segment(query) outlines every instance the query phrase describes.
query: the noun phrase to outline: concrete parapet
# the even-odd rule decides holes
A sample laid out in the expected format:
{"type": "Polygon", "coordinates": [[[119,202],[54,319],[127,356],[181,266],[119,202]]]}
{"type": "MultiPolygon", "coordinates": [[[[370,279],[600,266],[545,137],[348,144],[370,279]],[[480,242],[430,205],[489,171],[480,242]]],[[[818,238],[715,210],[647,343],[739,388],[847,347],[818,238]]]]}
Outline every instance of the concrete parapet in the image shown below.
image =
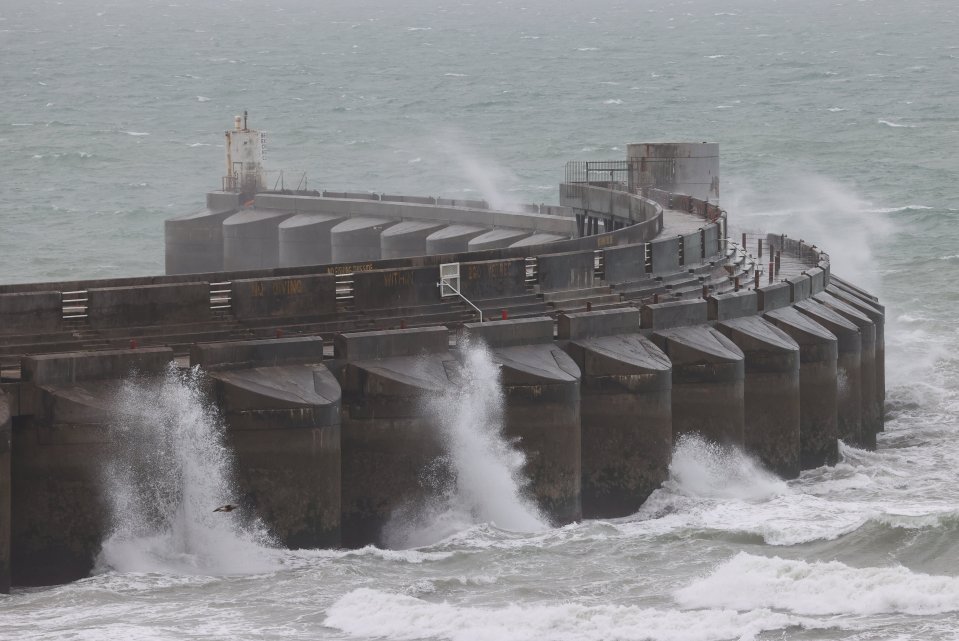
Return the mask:
{"type": "Polygon", "coordinates": [[[548,318],[534,318],[478,324],[464,324],[464,335],[472,346],[481,340],[491,350],[493,358],[501,367],[501,378],[505,399],[504,431],[507,437],[517,439],[526,457],[525,474],[530,479],[532,492],[543,511],[556,523],[567,523],[581,518],[581,469],[580,372],[574,361],[553,342],[553,321],[548,318]]]}
{"type": "Polygon", "coordinates": [[[635,333],[639,331],[640,321],[640,311],[634,307],[618,309],[602,310],[593,312],[563,313],[559,314],[557,321],[558,326],[557,339],[562,340],[579,340],[626,333],[635,333]]]}
{"type": "Polygon", "coordinates": [[[701,264],[705,258],[704,253],[704,246],[702,240],[702,230],[701,230],[681,236],[682,265],[685,266],[701,264]]]}
{"type": "Polygon", "coordinates": [[[8,398],[5,393],[0,392],[0,594],[8,594],[11,586],[11,544],[12,488],[11,465],[12,434],[11,415],[8,398]]]}
{"type": "Polygon", "coordinates": [[[814,300],[806,300],[794,305],[795,309],[807,316],[837,337],[837,426],[839,438],[851,445],[864,448],[865,443],[862,432],[862,370],[861,366],[862,340],[858,327],[831,309],[814,300]]]}
{"type": "Polygon", "coordinates": [[[666,479],[672,447],[671,363],[664,353],[645,337],[635,332],[638,325],[638,310],[610,310],[559,316],[560,338],[573,338],[564,348],[582,372],[581,393],[582,456],[582,502],[584,518],[610,518],[626,516],[635,512],[645,500],[666,479]]]}
{"type": "Polygon", "coordinates": [[[382,259],[388,259],[427,255],[426,244],[427,238],[435,232],[446,227],[446,223],[438,222],[409,220],[397,223],[384,231],[380,237],[382,259]]]}
{"type": "Polygon", "coordinates": [[[61,293],[56,291],[11,293],[0,294],[0,334],[28,333],[55,331],[62,327],[63,306],[61,293]]]}
{"type": "Polygon", "coordinates": [[[875,346],[876,385],[877,409],[881,429],[884,429],[885,374],[884,308],[880,305],[835,286],[829,285],[825,291],[853,307],[867,316],[875,326],[876,339],[875,346]]]}
{"type": "Polygon", "coordinates": [[[744,354],[737,346],[716,329],[706,326],[668,328],[654,333],[651,339],[672,361],[672,418],[674,439],[683,434],[697,433],[718,443],[742,446],[744,442],[744,354]]]}
{"type": "Polygon", "coordinates": [[[825,292],[815,295],[814,299],[830,308],[857,326],[861,336],[861,386],[862,414],[862,443],[868,449],[876,449],[876,434],[883,430],[882,406],[879,400],[877,381],[876,346],[876,326],[867,315],[833,295],[825,292]]]}
{"type": "Polygon", "coordinates": [[[708,318],[708,309],[707,300],[693,300],[675,301],[643,305],[641,312],[643,329],[659,330],[668,329],[673,327],[694,325],[705,323],[708,318]]]}
{"type": "Polygon", "coordinates": [[[398,222],[387,218],[365,217],[354,217],[341,222],[331,229],[331,242],[332,262],[339,263],[354,261],[377,260],[381,258],[381,244],[380,237],[383,231],[398,222]]]}
{"type": "Polygon", "coordinates": [[[810,469],[826,465],[833,465],[838,461],[837,376],[838,340],[832,333],[809,317],[790,307],[765,312],[765,318],[788,335],[800,346],[800,464],[802,469],[810,469]]]}
{"type": "Polygon", "coordinates": [[[650,242],[650,246],[652,265],[652,273],[657,274],[680,271],[679,252],[681,237],[677,236],[672,238],[659,238],[650,242]]]}
{"type": "Polygon", "coordinates": [[[278,237],[279,267],[328,264],[332,262],[331,229],[346,218],[340,215],[322,214],[297,214],[281,222],[278,228],[278,237]]]}
{"type": "Polygon", "coordinates": [[[279,265],[279,224],[291,216],[293,212],[262,210],[244,210],[234,214],[223,221],[222,227],[223,239],[223,269],[229,271],[269,268],[279,265]]]}
{"type": "Polygon", "coordinates": [[[765,285],[755,290],[758,297],[758,308],[766,312],[789,306],[792,302],[791,298],[792,294],[789,284],[785,282],[778,282],[765,285]]]}
{"type": "Polygon", "coordinates": [[[603,250],[604,281],[613,285],[637,281],[647,276],[645,263],[647,247],[645,243],[607,248],[603,250]]]}
{"type": "Polygon", "coordinates": [[[723,321],[748,316],[753,316],[757,313],[758,301],[757,292],[749,290],[711,295],[708,299],[708,320],[723,321]]]}
{"type": "Polygon", "coordinates": [[[207,371],[256,367],[274,367],[282,365],[322,363],[323,359],[323,340],[316,336],[237,341],[191,345],[190,352],[190,364],[200,366],[207,371]]]}
{"type": "Polygon", "coordinates": [[[116,379],[122,378],[133,372],[142,374],[163,372],[173,360],[173,351],[165,346],[127,350],[107,350],[95,352],[81,352],[59,353],[25,356],[21,360],[22,380],[38,386],[76,383],[91,380],[116,379]]]}
{"type": "Polygon", "coordinates": [[[233,280],[231,286],[231,310],[235,318],[242,320],[254,318],[312,316],[332,313],[336,312],[336,277],[331,274],[312,275],[233,280]]]}
{"type": "Polygon", "coordinates": [[[430,205],[435,205],[437,200],[433,197],[411,196],[381,194],[379,200],[387,202],[399,202],[419,204],[430,205]]]}
{"type": "Polygon", "coordinates": [[[346,199],[369,200],[376,201],[380,200],[380,196],[378,194],[370,192],[345,192],[323,191],[321,195],[325,198],[338,199],[346,199]]]}
{"type": "Polygon", "coordinates": [[[531,234],[529,230],[497,228],[474,237],[468,241],[468,251],[479,251],[491,249],[498,249],[508,247],[531,234]]]}
{"type": "Polygon", "coordinates": [[[165,221],[165,274],[207,273],[224,269],[224,254],[223,223],[235,213],[239,207],[237,194],[215,194],[207,194],[208,209],[171,219],[165,221]],[[232,202],[220,202],[226,200],[232,202]]]}
{"type": "Polygon", "coordinates": [[[476,237],[489,231],[487,228],[473,225],[453,224],[436,231],[426,237],[426,251],[427,255],[467,252],[469,241],[476,237]]]}
{"type": "Polygon", "coordinates": [[[703,237],[706,256],[707,259],[718,255],[723,251],[722,242],[720,235],[720,226],[715,223],[711,223],[704,228],[703,237]]]}
{"type": "Polygon", "coordinates": [[[627,157],[631,161],[632,183],[638,187],[652,187],[678,194],[686,194],[697,199],[719,202],[719,145],[715,143],[704,143],[648,143],[628,144],[627,149],[627,157]]]}
{"type": "Polygon", "coordinates": [[[449,345],[449,333],[447,327],[430,327],[402,330],[374,331],[337,334],[334,338],[334,358],[350,361],[363,361],[390,358],[409,357],[446,352],[449,345]]]}
{"type": "Polygon", "coordinates": [[[440,302],[440,291],[438,285],[440,279],[438,266],[420,267],[353,272],[353,306],[358,311],[374,309],[401,309],[440,302]]]}
{"type": "Polygon", "coordinates": [[[595,280],[595,253],[591,251],[541,255],[537,257],[537,278],[541,291],[551,291],[571,289],[586,289],[594,286],[595,280]]]}
{"type": "Polygon", "coordinates": [[[801,459],[800,436],[800,347],[790,336],[756,315],[721,321],[716,327],[742,351],[745,357],[744,421],[744,441],[746,450],[758,456],[766,467],[785,478],[799,477],[801,459]]]}
{"type": "Polygon", "coordinates": [[[90,325],[95,328],[110,327],[135,327],[175,323],[196,323],[210,319],[210,285],[206,282],[195,282],[88,289],[87,314],[90,325]]]}
{"type": "Polygon", "coordinates": [[[462,263],[460,267],[460,290],[469,300],[499,299],[522,295],[527,292],[526,283],[526,263],[524,258],[486,261],[462,263]]]}
{"type": "Polygon", "coordinates": [[[228,427],[227,438],[233,454],[238,486],[244,499],[282,544],[291,548],[336,547],[340,546],[340,464],[340,386],[330,371],[322,365],[322,340],[316,337],[194,345],[190,356],[210,371],[214,397],[228,427]]]}
{"type": "Polygon", "coordinates": [[[237,210],[241,205],[241,193],[230,191],[214,191],[206,193],[206,207],[210,210],[216,211],[237,210]]]}
{"type": "Polygon", "coordinates": [[[810,295],[814,295],[824,291],[826,286],[825,277],[826,275],[824,270],[818,267],[817,267],[806,270],[805,274],[810,278],[810,295]]]}
{"type": "Polygon", "coordinates": [[[382,545],[390,543],[389,522],[405,509],[414,508],[440,488],[432,487],[430,472],[440,465],[444,452],[443,440],[425,400],[444,391],[450,384],[446,366],[455,360],[448,350],[447,330],[443,328],[418,329],[336,335],[335,339],[336,355],[347,362],[337,371],[343,394],[342,421],[342,540],[346,547],[359,547],[372,543],[382,545]]]}
{"type": "Polygon", "coordinates": [[[490,209],[488,201],[482,200],[436,198],[436,205],[454,207],[478,209],[490,209]]]}
{"type": "Polygon", "coordinates": [[[790,302],[798,302],[806,299],[811,296],[811,280],[804,274],[802,275],[785,279],[784,283],[787,283],[790,289],[790,302]]]}

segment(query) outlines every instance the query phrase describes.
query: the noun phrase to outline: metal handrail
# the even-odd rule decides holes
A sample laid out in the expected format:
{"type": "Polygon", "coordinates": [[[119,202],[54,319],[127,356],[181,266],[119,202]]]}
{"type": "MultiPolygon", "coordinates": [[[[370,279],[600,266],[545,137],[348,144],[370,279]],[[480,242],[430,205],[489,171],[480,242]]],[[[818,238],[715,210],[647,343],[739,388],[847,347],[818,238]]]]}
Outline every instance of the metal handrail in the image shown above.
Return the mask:
{"type": "Polygon", "coordinates": [[[476,310],[479,315],[480,323],[484,322],[482,310],[466,297],[455,287],[451,283],[448,279],[442,278],[437,284],[437,288],[447,287],[475,310],[476,310]]]}

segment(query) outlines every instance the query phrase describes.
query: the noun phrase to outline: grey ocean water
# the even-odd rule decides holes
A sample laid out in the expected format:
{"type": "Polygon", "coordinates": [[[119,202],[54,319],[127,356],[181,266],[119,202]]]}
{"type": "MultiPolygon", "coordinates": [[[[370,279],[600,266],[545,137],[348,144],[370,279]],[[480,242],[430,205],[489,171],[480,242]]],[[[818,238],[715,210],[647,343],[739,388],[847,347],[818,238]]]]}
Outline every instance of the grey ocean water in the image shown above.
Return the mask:
{"type": "MultiPolygon", "coordinates": [[[[623,159],[627,142],[709,139],[721,143],[724,205],[734,226],[800,235],[829,250],[836,273],[872,289],[887,306],[888,421],[875,454],[844,447],[842,462],[785,484],[743,457],[722,455],[695,441],[678,445],[670,481],[633,517],[516,534],[481,521],[440,515],[443,538],[413,550],[280,551],[244,529],[210,529],[107,544],[96,576],[66,586],[18,591],[0,599],[0,639],[420,639],[479,640],[952,639],[959,637],[959,331],[957,316],[959,172],[959,8],[948,0],[635,0],[371,1],[241,0],[4,0],[0,5],[0,273],[2,282],[160,273],[163,265],[163,219],[199,208],[222,172],[222,133],[236,113],[248,108],[253,125],[269,131],[269,166],[307,171],[312,187],[555,202],[566,159],[623,159]]],[[[151,406],[167,429],[215,430],[188,383],[171,381],[151,406]]],[[[225,464],[214,446],[186,458],[210,475],[225,464]]],[[[468,514],[495,515],[503,505],[467,509],[468,514]]]]}

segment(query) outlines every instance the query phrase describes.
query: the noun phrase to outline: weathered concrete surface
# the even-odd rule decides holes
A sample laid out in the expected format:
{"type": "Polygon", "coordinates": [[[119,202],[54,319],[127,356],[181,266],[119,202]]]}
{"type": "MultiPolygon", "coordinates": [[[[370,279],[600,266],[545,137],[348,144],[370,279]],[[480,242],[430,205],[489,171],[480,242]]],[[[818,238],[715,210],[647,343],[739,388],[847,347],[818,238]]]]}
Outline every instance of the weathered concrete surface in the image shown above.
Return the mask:
{"type": "Polygon", "coordinates": [[[791,303],[791,290],[789,284],[785,282],[764,284],[756,291],[758,298],[758,305],[759,309],[766,312],[789,306],[791,303]]]}
{"type": "Polygon", "coordinates": [[[223,269],[227,271],[276,267],[279,263],[279,226],[283,221],[292,216],[292,212],[265,210],[241,210],[223,221],[222,227],[223,239],[223,269]]]}
{"type": "Polygon", "coordinates": [[[877,387],[876,346],[876,327],[866,314],[845,303],[837,297],[824,292],[813,296],[815,300],[827,306],[858,327],[861,338],[861,391],[862,413],[862,442],[864,447],[871,450],[876,449],[876,434],[882,430],[882,409],[878,399],[877,387]]]}
{"type": "Polygon", "coordinates": [[[541,255],[537,259],[537,279],[542,291],[554,291],[570,289],[583,289],[592,287],[595,282],[594,273],[595,255],[593,251],[541,255]]]}
{"type": "Polygon", "coordinates": [[[487,228],[474,225],[454,224],[434,232],[426,238],[426,253],[430,255],[438,254],[467,252],[470,240],[488,231],[487,228]]]}
{"type": "Polygon", "coordinates": [[[750,290],[741,290],[743,291],[711,295],[707,301],[708,305],[708,316],[709,320],[725,321],[746,316],[753,316],[757,313],[758,299],[757,292],[750,290]]]}
{"type": "Polygon", "coordinates": [[[29,292],[0,294],[0,334],[13,333],[32,333],[59,330],[62,325],[63,307],[61,294],[56,290],[46,292],[29,292]]]}
{"type": "Polygon", "coordinates": [[[433,233],[446,227],[446,223],[441,222],[409,220],[397,223],[384,231],[380,236],[381,248],[381,258],[388,259],[427,255],[426,244],[427,238],[433,233]]]}
{"type": "Polygon", "coordinates": [[[482,341],[491,349],[494,361],[500,364],[505,403],[504,430],[507,437],[519,439],[519,445],[526,457],[525,476],[530,479],[532,492],[542,510],[556,523],[567,523],[581,518],[581,472],[580,371],[575,362],[553,342],[553,321],[547,317],[485,323],[469,323],[464,325],[464,337],[468,342],[482,341]]]}
{"type": "Polygon", "coordinates": [[[565,349],[582,372],[581,393],[582,453],[582,505],[584,518],[615,518],[635,513],[646,499],[667,477],[672,448],[671,364],[667,356],[650,341],[638,333],[639,313],[637,309],[629,309],[559,315],[559,340],[566,340],[565,349]]]}
{"type": "Polygon", "coordinates": [[[767,468],[786,479],[797,478],[800,472],[800,353],[798,344],[786,334],[758,316],[752,315],[719,322],[715,327],[734,343],[745,355],[744,426],[744,441],[746,450],[756,455],[767,468]]]}
{"type": "Polygon", "coordinates": [[[478,300],[504,298],[522,295],[526,293],[526,264],[523,258],[516,259],[484,261],[461,264],[460,273],[460,290],[469,300],[478,300]]]}
{"type": "Polygon", "coordinates": [[[239,207],[239,199],[237,194],[228,194],[233,196],[232,202],[223,203],[222,207],[209,208],[201,211],[165,221],[165,273],[169,275],[218,271],[224,269],[223,222],[235,213],[239,207]]]}
{"type": "Polygon", "coordinates": [[[701,300],[684,300],[650,304],[642,307],[642,327],[645,329],[660,330],[674,327],[700,324],[707,322],[708,308],[707,301],[701,300]]]}
{"type": "Polygon", "coordinates": [[[0,392],[0,593],[9,593],[11,582],[11,539],[11,452],[12,438],[11,415],[8,398],[5,393],[0,392]]]}
{"type": "Polygon", "coordinates": [[[430,266],[357,272],[353,273],[353,301],[354,309],[359,310],[408,308],[422,305],[439,303],[441,299],[438,284],[440,279],[438,266],[430,266]]]}
{"type": "Polygon", "coordinates": [[[375,217],[355,217],[342,221],[331,229],[331,242],[332,262],[339,263],[355,261],[376,260],[381,259],[381,244],[380,237],[382,232],[398,222],[387,218],[375,217]]]}
{"type": "Polygon", "coordinates": [[[513,243],[509,246],[514,248],[519,247],[523,247],[543,244],[557,242],[562,240],[566,240],[569,236],[548,233],[544,232],[538,232],[532,234],[513,243]]]}
{"type": "Polygon", "coordinates": [[[194,323],[207,321],[210,316],[210,287],[208,282],[194,282],[104,288],[92,288],[88,290],[87,314],[90,325],[95,328],[108,327],[131,327],[148,326],[169,323],[194,323]]]}
{"type": "Polygon", "coordinates": [[[604,250],[604,280],[611,285],[640,281],[645,276],[645,265],[646,243],[608,248],[604,250]]]}
{"type": "Polygon", "coordinates": [[[102,469],[111,454],[112,442],[108,426],[115,420],[113,407],[120,379],[134,371],[145,377],[165,372],[173,360],[173,351],[167,348],[141,349],[31,356],[22,358],[23,379],[35,392],[36,413],[15,427],[12,443],[12,523],[11,540],[12,578],[15,585],[45,585],[78,579],[88,575],[109,525],[106,501],[102,491],[102,469]]]}
{"type": "Polygon", "coordinates": [[[742,446],[744,442],[744,392],[745,358],[743,352],[719,331],[709,326],[691,326],[656,331],[651,339],[672,361],[672,415],[674,440],[684,434],[697,433],[718,443],[742,446]]]}
{"type": "Polygon", "coordinates": [[[851,293],[840,287],[829,285],[825,291],[851,306],[864,314],[872,321],[875,326],[876,338],[875,349],[876,385],[876,395],[877,411],[880,430],[884,429],[885,375],[885,346],[884,335],[885,315],[884,308],[879,304],[860,296],[851,293]]]}
{"type": "Polygon", "coordinates": [[[795,304],[794,308],[826,329],[837,338],[837,421],[839,438],[848,444],[860,447],[864,446],[862,431],[862,385],[861,368],[862,338],[856,325],[847,320],[831,309],[814,300],[806,300],[795,304]]]}
{"type": "Polygon", "coordinates": [[[240,319],[279,317],[291,318],[334,313],[336,309],[335,275],[331,274],[317,274],[312,275],[250,279],[238,279],[231,282],[231,311],[235,318],[240,319]]]}
{"type": "Polygon", "coordinates": [[[719,201],[719,145],[715,143],[646,143],[628,144],[627,149],[627,157],[632,161],[634,174],[631,178],[635,187],[651,187],[690,196],[715,203],[719,201]]]}
{"type": "Polygon", "coordinates": [[[323,343],[319,337],[296,338],[196,345],[191,349],[191,362],[208,370],[214,398],[227,424],[227,442],[233,453],[237,483],[246,504],[253,509],[282,544],[291,548],[340,547],[340,528],[340,386],[330,371],[322,365],[323,343]]]}
{"type": "Polygon", "coordinates": [[[765,318],[792,338],[800,347],[800,462],[802,469],[810,469],[826,465],[834,465],[838,460],[837,375],[838,339],[825,328],[792,307],[787,307],[766,312],[765,318]]]}
{"type": "Polygon", "coordinates": [[[448,331],[442,327],[420,329],[340,334],[335,337],[335,357],[342,363],[334,369],[342,388],[342,544],[347,547],[361,547],[368,544],[386,545],[390,540],[389,524],[394,515],[413,507],[440,490],[429,476],[445,453],[442,440],[425,401],[429,396],[439,394],[450,385],[446,367],[456,361],[448,350],[448,331]]]}
{"type": "Polygon", "coordinates": [[[469,240],[468,245],[468,251],[477,251],[502,248],[508,247],[531,234],[529,230],[501,228],[490,230],[469,240]]]}
{"type": "Polygon", "coordinates": [[[278,229],[278,265],[282,267],[327,264],[333,262],[330,233],[332,228],[344,220],[345,216],[314,213],[312,214],[298,214],[280,222],[278,229]]]}
{"type": "Polygon", "coordinates": [[[649,242],[652,262],[652,273],[657,274],[663,274],[680,271],[679,256],[679,249],[681,240],[680,236],[669,238],[658,238],[649,242]]]}

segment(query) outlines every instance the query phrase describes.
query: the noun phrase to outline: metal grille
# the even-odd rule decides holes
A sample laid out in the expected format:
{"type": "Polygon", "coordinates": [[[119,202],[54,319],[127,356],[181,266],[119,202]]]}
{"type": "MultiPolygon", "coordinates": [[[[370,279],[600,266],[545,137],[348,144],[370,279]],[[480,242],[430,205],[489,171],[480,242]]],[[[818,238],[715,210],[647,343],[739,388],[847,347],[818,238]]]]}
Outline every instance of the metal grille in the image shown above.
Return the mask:
{"type": "Polygon", "coordinates": [[[448,297],[457,296],[460,288],[460,263],[455,263],[440,264],[440,289],[442,298],[448,297]]]}
{"type": "Polygon", "coordinates": [[[589,184],[627,191],[630,189],[630,165],[628,161],[622,160],[615,160],[611,161],[569,161],[566,165],[566,184],[589,184]]]}

